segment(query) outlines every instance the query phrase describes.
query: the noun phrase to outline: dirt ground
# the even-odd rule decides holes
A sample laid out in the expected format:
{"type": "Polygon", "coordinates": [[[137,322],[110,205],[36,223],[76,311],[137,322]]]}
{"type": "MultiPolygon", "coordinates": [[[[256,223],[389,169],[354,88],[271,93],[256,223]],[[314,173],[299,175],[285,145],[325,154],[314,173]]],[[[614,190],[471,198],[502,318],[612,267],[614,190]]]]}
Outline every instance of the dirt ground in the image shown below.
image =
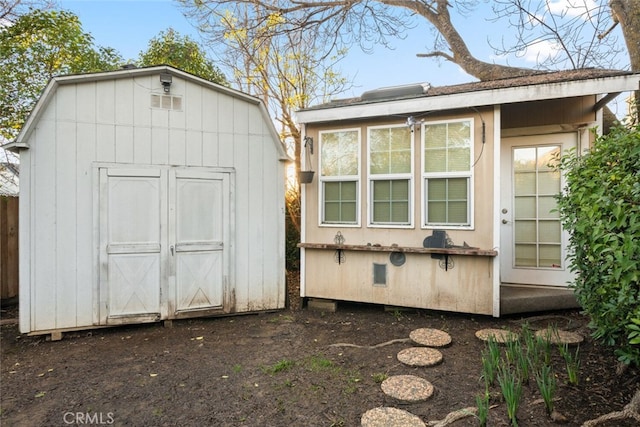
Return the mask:
{"type": "MultiPolygon", "coordinates": [[[[616,376],[616,360],[611,351],[589,339],[586,319],[576,311],[547,313],[498,319],[489,317],[414,310],[393,310],[379,306],[339,303],[337,312],[312,311],[306,308],[269,313],[192,320],[174,321],[172,327],[152,324],[67,333],[61,341],[51,342],[44,336],[35,337],[21,336],[15,324],[1,326],[1,392],[0,423],[4,426],[116,425],[128,426],[359,426],[363,413],[380,405],[404,409],[420,417],[425,422],[442,419],[451,411],[475,405],[475,398],[484,388],[481,378],[481,354],[486,345],[475,337],[475,331],[485,328],[506,328],[517,331],[526,320],[534,330],[550,324],[588,336],[580,347],[580,374],[578,386],[567,385],[567,374],[557,348],[553,360],[558,385],[556,407],[572,427],[608,412],[621,409],[628,402],[640,382],[639,370],[630,369],[622,376],[616,376]],[[397,360],[397,352],[412,345],[404,341],[372,349],[333,345],[341,343],[369,346],[407,337],[416,328],[438,328],[451,334],[452,344],[442,350],[443,362],[435,367],[419,368],[405,366],[397,360]],[[435,394],[426,402],[403,404],[383,394],[380,382],[389,375],[418,375],[434,384],[435,394]]],[[[547,416],[534,380],[525,386],[518,414],[519,426],[555,426],[547,416]]],[[[489,426],[509,426],[505,405],[496,386],[489,415],[489,426]]],[[[472,416],[454,423],[458,427],[479,425],[472,416]]],[[[636,424],[616,422],[609,426],[631,426],[636,424]]]]}

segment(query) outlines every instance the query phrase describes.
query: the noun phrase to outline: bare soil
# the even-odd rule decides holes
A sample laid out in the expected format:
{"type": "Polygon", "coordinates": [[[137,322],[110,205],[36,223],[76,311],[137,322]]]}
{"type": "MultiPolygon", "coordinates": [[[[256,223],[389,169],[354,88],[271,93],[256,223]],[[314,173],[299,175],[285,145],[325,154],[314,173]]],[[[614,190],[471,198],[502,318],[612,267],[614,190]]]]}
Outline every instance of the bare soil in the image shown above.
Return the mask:
{"type": "MultiPolygon", "coordinates": [[[[580,378],[578,386],[568,385],[564,362],[555,348],[552,360],[558,383],[556,407],[572,427],[625,406],[640,383],[639,370],[630,368],[622,376],[616,375],[617,362],[610,349],[597,344],[588,335],[587,320],[577,310],[497,319],[489,317],[414,310],[390,310],[380,306],[340,303],[337,312],[319,312],[303,308],[270,313],[177,321],[170,327],[152,324],[67,333],[61,341],[51,342],[44,336],[30,337],[19,334],[16,324],[1,326],[1,380],[0,425],[7,426],[118,425],[127,426],[358,426],[365,411],[382,406],[398,407],[419,416],[425,423],[442,419],[450,412],[475,405],[475,398],[484,388],[481,378],[481,354],[486,344],[475,337],[476,330],[487,328],[519,329],[525,320],[535,329],[552,324],[587,336],[580,346],[580,378]],[[452,344],[442,349],[443,362],[433,367],[408,367],[397,361],[398,352],[413,345],[403,341],[371,349],[367,347],[407,337],[416,328],[438,328],[451,334],[452,344]],[[425,402],[403,404],[383,394],[380,381],[390,376],[410,374],[425,378],[434,385],[434,395],[425,402]],[[363,347],[335,346],[343,342],[363,347]]],[[[547,415],[534,380],[525,387],[518,413],[519,426],[555,426],[547,415]]],[[[497,386],[493,390],[488,426],[509,426],[506,407],[497,386]]],[[[478,426],[478,421],[471,416],[456,422],[455,426],[478,426]]],[[[634,426],[635,422],[616,422],[609,426],[634,426]]],[[[3,318],[16,314],[3,311],[3,318]]]]}

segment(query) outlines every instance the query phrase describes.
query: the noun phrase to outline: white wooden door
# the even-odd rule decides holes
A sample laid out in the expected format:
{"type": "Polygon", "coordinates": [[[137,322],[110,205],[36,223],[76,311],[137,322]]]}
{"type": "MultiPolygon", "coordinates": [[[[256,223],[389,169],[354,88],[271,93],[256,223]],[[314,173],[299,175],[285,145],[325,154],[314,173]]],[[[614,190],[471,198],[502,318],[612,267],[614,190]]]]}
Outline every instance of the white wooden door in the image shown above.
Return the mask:
{"type": "Polygon", "coordinates": [[[559,134],[506,138],[502,140],[501,201],[501,282],[507,283],[542,285],[566,286],[572,277],[566,261],[566,245],[569,237],[562,228],[558,212],[554,211],[557,206],[556,197],[562,189],[562,176],[552,165],[563,151],[576,146],[577,136],[574,132],[559,134]]]}
{"type": "Polygon", "coordinates": [[[230,189],[229,174],[186,169],[177,169],[170,172],[170,219],[174,228],[170,234],[175,238],[171,243],[171,251],[172,261],[175,267],[175,316],[186,315],[193,311],[212,310],[220,310],[224,308],[225,280],[228,275],[227,249],[229,232],[229,207],[230,189]]]}
{"type": "Polygon", "coordinates": [[[99,169],[99,238],[100,242],[98,323],[103,324],[134,323],[201,314],[206,311],[228,310],[228,288],[230,236],[232,232],[231,209],[231,171],[219,169],[189,168],[135,168],[113,167],[99,169]]]}
{"type": "Polygon", "coordinates": [[[161,256],[163,213],[163,183],[167,175],[158,169],[100,169],[100,268],[100,312],[101,323],[116,323],[157,320],[161,315],[161,282],[163,274],[163,268],[161,256]]]}

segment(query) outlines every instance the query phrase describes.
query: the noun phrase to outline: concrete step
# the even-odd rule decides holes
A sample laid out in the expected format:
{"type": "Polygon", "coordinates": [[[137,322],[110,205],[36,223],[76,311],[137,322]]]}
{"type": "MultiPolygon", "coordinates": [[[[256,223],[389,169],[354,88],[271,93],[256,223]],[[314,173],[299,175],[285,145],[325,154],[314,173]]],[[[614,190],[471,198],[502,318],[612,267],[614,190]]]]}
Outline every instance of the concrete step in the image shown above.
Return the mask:
{"type": "Polygon", "coordinates": [[[502,315],[556,310],[571,309],[580,307],[575,297],[573,289],[564,287],[542,286],[535,286],[503,284],[500,289],[500,314],[502,315]]]}

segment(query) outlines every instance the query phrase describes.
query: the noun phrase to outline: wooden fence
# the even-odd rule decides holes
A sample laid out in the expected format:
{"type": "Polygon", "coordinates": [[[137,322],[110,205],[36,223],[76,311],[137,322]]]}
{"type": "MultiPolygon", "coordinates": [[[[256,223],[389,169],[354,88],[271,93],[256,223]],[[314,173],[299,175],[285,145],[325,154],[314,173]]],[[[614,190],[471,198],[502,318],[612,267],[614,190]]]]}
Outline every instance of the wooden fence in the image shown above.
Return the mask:
{"type": "Polygon", "coordinates": [[[19,290],[18,269],[19,265],[18,244],[18,205],[19,199],[16,197],[10,197],[0,196],[0,300],[3,304],[17,300],[19,290]]]}

